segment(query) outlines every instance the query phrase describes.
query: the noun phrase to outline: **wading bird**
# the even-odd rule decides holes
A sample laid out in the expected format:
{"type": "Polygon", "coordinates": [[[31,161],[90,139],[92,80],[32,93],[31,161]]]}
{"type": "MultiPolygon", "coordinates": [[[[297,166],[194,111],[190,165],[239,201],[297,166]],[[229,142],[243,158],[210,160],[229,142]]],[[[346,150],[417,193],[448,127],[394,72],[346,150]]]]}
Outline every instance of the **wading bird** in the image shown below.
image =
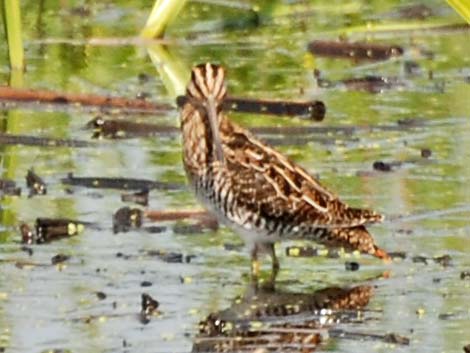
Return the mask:
{"type": "Polygon", "coordinates": [[[217,216],[220,221],[231,227],[242,236],[251,249],[252,275],[256,276],[259,271],[258,254],[266,251],[272,258],[273,273],[277,273],[279,266],[274,247],[275,242],[287,239],[305,239],[314,241],[329,247],[342,247],[348,250],[356,250],[386,260],[390,259],[387,253],[376,245],[365,225],[381,221],[383,217],[374,211],[349,207],[312,177],[307,171],[255,137],[252,133],[230,121],[222,110],[222,104],[227,93],[224,68],[208,63],[194,67],[186,92],[186,99],[181,112],[181,126],[183,142],[183,163],[190,184],[200,202],[217,216]]]}

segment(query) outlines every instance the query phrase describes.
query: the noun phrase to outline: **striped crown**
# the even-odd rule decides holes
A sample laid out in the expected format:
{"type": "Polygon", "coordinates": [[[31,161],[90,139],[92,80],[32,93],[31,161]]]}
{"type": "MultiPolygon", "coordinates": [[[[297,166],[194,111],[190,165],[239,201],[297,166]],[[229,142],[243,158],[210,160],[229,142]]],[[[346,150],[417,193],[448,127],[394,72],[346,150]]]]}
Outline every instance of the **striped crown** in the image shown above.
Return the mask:
{"type": "Polygon", "coordinates": [[[225,80],[225,70],[220,66],[208,63],[204,64],[199,64],[192,69],[191,79],[187,87],[187,96],[191,97],[198,100],[205,101],[212,96],[216,104],[222,102],[226,95],[227,94],[225,80]]]}

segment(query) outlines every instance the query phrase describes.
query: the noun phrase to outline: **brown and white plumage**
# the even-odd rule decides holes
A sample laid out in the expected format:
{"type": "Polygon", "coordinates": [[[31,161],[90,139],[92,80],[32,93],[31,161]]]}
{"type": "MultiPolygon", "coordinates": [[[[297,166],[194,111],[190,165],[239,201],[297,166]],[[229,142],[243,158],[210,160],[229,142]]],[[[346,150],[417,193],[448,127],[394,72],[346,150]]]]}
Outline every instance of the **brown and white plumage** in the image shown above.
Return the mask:
{"type": "Polygon", "coordinates": [[[272,244],[276,241],[284,239],[309,239],[330,247],[343,247],[349,250],[358,250],[384,259],[389,258],[385,251],[376,246],[373,239],[366,229],[364,225],[381,221],[383,217],[373,211],[349,207],[312,177],[307,171],[259,140],[248,131],[230,121],[222,110],[222,102],[226,95],[225,73],[222,67],[210,63],[193,67],[192,76],[187,88],[186,101],[181,113],[181,125],[183,140],[183,162],[190,182],[203,204],[218,215],[220,219],[240,232],[247,242],[253,245],[253,257],[256,257],[257,248],[268,246],[277,265],[272,244]]]}

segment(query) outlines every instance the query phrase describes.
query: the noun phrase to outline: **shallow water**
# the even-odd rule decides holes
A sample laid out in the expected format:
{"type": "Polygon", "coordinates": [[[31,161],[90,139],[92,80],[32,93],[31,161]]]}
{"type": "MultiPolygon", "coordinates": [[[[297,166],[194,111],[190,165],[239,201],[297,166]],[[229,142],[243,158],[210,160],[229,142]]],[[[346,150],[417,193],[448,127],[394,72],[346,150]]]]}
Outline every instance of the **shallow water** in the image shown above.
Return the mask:
{"type": "MultiPolygon", "coordinates": [[[[412,25],[461,23],[443,1],[425,2],[434,15],[424,20],[404,19],[395,8],[405,2],[356,1],[347,6],[326,2],[260,3],[259,16],[235,3],[190,3],[166,36],[176,40],[167,49],[183,67],[210,60],[228,67],[229,88],[233,95],[263,98],[320,99],[328,106],[325,120],[320,123],[297,119],[247,114],[232,114],[233,118],[246,127],[273,126],[310,126],[351,128],[293,134],[263,135],[274,139],[282,152],[321,178],[322,182],[352,205],[372,207],[388,216],[388,222],[370,228],[379,244],[387,250],[406,252],[406,258],[386,265],[368,257],[351,258],[361,264],[358,272],[345,271],[345,259],[287,257],[284,249],[297,243],[281,243],[277,248],[282,267],[274,291],[258,292],[265,302],[294,304],[298,298],[315,301],[325,288],[340,287],[347,298],[350,288],[367,287],[367,302],[333,323],[325,323],[326,315],[308,311],[278,319],[282,325],[298,321],[319,323],[323,341],[315,350],[338,352],[460,352],[470,341],[469,278],[460,279],[462,271],[469,271],[470,157],[470,54],[468,29],[443,30],[410,30],[412,25]],[[350,39],[400,45],[406,50],[402,58],[380,62],[356,61],[312,56],[305,50],[313,39],[334,39],[346,34],[350,39]],[[394,77],[400,84],[376,93],[349,89],[341,84],[318,88],[312,69],[319,69],[323,78],[333,82],[368,75],[394,77]],[[388,343],[379,337],[391,333],[410,338],[410,345],[388,343]],[[387,173],[372,170],[374,161],[402,162],[387,173]],[[409,27],[401,31],[380,31],[373,25],[402,23],[409,27]],[[449,254],[451,266],[440,265],[431,258],[449,254]],[[417,63],[414,73],[405,73],[405,61],[417,63]],[[420,157],[423,147],[432,151],[430,158],[420,157]],[[428,258],[427,264],[412,261],[417,255],[428,258]],[[357,334],[351,337],[333,330],[357,334]]],[[[246,299],[249,309],[259,305],[248,278],[249,258],[245,249],[226,245],[242,244],[237,235],[227,229],[179,234],[168,221],[166,230],[156,234],[139,229],[113,234],[112,216],[123,204],[119,190],[72,187],[60,182],[71,171],[76,176],[138,178],[184,184],[179,135],[161,134],[150,137],[94,140],[84,124],[101,113],[86,109],[31,105],[3,108],[1,119],[4,133],[85,140],[96,144],[87,148],[59,148],[15,145],[1,145],[2,177],[14,180],[23,190],[21,197],[4,196],[1,203],[0,344],[8,352],[43,352],[55,349],[70,352],[185,352],[217,349],[200,343],[209,341],[199,330],[198,323],[212,313],[235,320],[247,309],[238,305],[246,299]],[[31,247],[33,255],[21,250],[18,226],[22,221],[32,225],[37,217],[61,217],[94,223],[78,236],[31,247]],[[139,321],[140,297],[144,291],[159,301],[161,314],[144,324],[139,321]],[[47,182],[47,195],[28,196],[24,178],[31,166],[47,182]],[[196,256],[188,263],[169,263],[145,254],[151,249],[196,256]],[[70,255],[64,265],[50,265],[55,254],[70,255]],[[99,300],[97,291],[107,295],[99,300]]],[[[23,7],[27,70],[17,86],[72,92],[82,92],[133,98],[145,91],[153,101],[175,104],[168,83],[161,80],[144,47],[130,45],[95,45],[71,42],[78,39],[134,36],[143,26],[149,7],[130,1],[83,5],[27,2],[23,7]]],[[[198,207],[189,189],[171,191],[151,190],[148,210],[189,209],[198,207]]],[[[113,117],[168,126],[178,126],[177,108],[153,117],[115,113],[113,117]]],[[[0,75],[4,85],[9,83],[6,44],[2,41],[0,75]]],[[[250,351],[267,348],[263,345],[231,348],[250,351]]],[[[275,350],[287,351],[273,338],[275,350]]],[[[269,270],[265,260],[263,276],[267,277],[269,270]]]]}

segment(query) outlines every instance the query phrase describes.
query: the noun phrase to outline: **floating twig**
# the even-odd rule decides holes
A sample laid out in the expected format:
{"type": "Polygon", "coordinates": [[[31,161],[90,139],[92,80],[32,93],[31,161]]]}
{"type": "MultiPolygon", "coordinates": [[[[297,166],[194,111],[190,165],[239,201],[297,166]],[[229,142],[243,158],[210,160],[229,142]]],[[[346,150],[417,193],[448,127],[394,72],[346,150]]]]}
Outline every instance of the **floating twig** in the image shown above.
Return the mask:
{"type": "Polygon", "coordinates": [[[100,117],[97,117],[86,124],[86,128],[93,128],[95,132],[93,136],[95,138],[101,138],[101,137],[114,139],[123,138],[152,136],[156,134],[179,134],[180,130],[178,128],[170,126],[163,126],[155,124],[143,123],[137,123],[129,121],[119,120],[106,120],[100,117]]]}
{"type": "Polygon", "coordinates": [[[4,86],[0,86],[0,101],[31,102],[66,105],[77,104],[85,106],[91,106],[106,109],[119,109],[123,111],[146,113],[165,112],[173,109],[169,104],[155,103],[140,99],[131,99],[120,97],[103,96],[88,94],[78,94],[58,92],[43,90],[21,89],[4,86]]]}
{"type": "Polygon", "coordinates": [[[82,232],[86,223],[78,221],[68,219],[64,219],[56,218],[58,219],[46,218],[37,218],[35,225],[35,239],[34,243],[41,244],[68,237],[76,236],[82,232]]]}
{"type": "Polygon", "coordinates": [[[261,99],[252,99],[244,98],[228,97],[224,102],[224,108],[239,112],[253,113],[274,115],[295,116],[306,117],[318,121],[323,120],[326,112],[326,108],[323,102],[315,100],[315,101],[296,102],[290,101],[281,101],[261,99]]]}
{"type": "Polygon", "coordinates": [[[320,56],[342,58],[347,58],[355,60],[385,60],[402,55],[404,51],[400,46],[392,45],[373,44],[369,43],[361,42],[352,43],[348,42],[332,41],[315,40],[308,44],[308,50],[314,54],[320,56]]]}

